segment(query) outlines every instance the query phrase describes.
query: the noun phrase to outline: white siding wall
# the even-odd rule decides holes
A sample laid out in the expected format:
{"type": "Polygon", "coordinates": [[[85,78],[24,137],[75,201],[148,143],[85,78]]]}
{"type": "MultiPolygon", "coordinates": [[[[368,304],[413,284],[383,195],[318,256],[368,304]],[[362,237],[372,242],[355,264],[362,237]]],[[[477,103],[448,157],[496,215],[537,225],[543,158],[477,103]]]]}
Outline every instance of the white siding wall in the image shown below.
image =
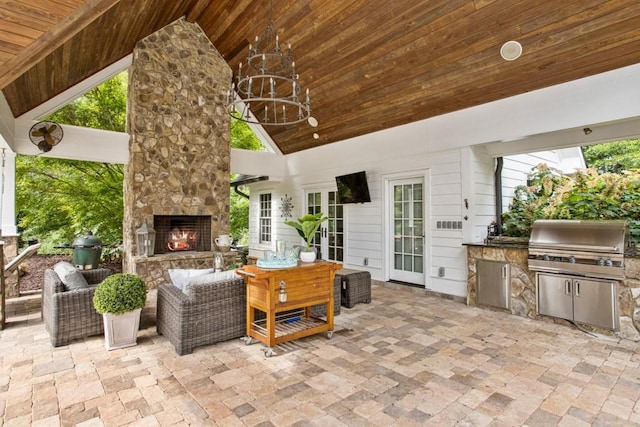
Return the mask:
{"type": "MultiPolygon", "coordinates": [[[[304,191],[311,189],[335,189],[335,176],[365,170],[368,176],[372,202],[362,205],[349,205],[346,210],[346,255],[344,266],[369,270],[375,280],[388,280],[389,274],[387,240],[387,223],[385,186],[388,179],[399,177],[424,176],[426,184],[427,259],[425,286],[436,291],[461,296],[466,295],[466,252],[463,242],[479,241],[486,236],[486,225],[495,219],[493,179],[495,157],[578,145],[575,141],[541,140],[537,135],[602,123],[638,116],[637,93],[640,87],[635,66],[548,88],[340,142],[285,156],[283,169],[268,174],[281,180],[252,185],[252,215],[250,234],[252,250],[265,249],[257,243],[257,193],[270,190],[273,198],[274,232],[272,247],[276,239],[295,241],[297,237],[291,228],[284,226],[279,211],[280,198],[286,193],[293,197],[295,216],[301,215],[305,206],[304,191]],[[462,221],[462,229],[437,229],[437,221],[462,221]],[[444,277],[437,277],[439,267],[445,268],[444,277]],[[369,259],[369,266],[362,265],[365,257],[369,259]],[[584,103],[585,95],[593,102],[584,103]]],[[[519,179],[510,172],[524,169],[524,176],[537,161],[526,161],[521,158],[508,166],[507,185],[513,187],[519,179]]]]}
{"type": "Polygon", "coordinates": [[[496,220],[495,201],[495,185],[494,181],[496,162],[482,147],[472,147],[469,151],[469,166],[464,169],[469,169],[469,183],[470,191],[466,194],[469,201],[469,216],[471,223],[469,227],[469,234],[464,241],[470,242],[481,242],[486,238],[487,232],[487,227],[492,221],[496,220]]]}
{"type": "Polygon", "coordinates": [[[344,143],[331,145],[331,151],[324,152],[322,148],[294,155],[290,163],[289,176],[277,183],[261,182],[251,186],[251,211],[250,238],[251,253],[260,256],[265,246],[258,243],[258,214],[259,193],[272,192],[274,227],[274,241],[280,238],[297,244],[300,240],[293,229],[283,224],[279,209],[280,198],[286,193],[293,198],[293,217],[302,216],[305,206],[305,191],[336,190],[335,176],[362,170],[366,170],[371,198],[371,203],[345,205],[345,231],[346,238],[344,267],[370,271],[374,279],[385,280],[389,278],[388,253],[386,235],[388,219],[386,184],[389,179],[416,177],[424,177],[426,198],[425,217],[427,256],[425,268],[426,287],[435,291],[462,296],[466,294],[466,251],[463,245],[464,229],[437,229],[437,221],[461,221],[466,228],[468,222],[463,220],[462,185],[462,149],[457,149],[429,154],[422,145],[417,143],[413,150],[393,149],[398,145],[392,141],[384,141],[371,146],[365,153],[360,152],[357,144],[344,143]],[[445,277],[437,277],[440,266],[445,268],[445,277]],[[384,151],[396,153],[387,157],[375,154],[384,151]],[[308,168],[297,168],[299,162],[308,162],[308,168]],[[369,264],[363,265],[365,257],[369,264]]]}

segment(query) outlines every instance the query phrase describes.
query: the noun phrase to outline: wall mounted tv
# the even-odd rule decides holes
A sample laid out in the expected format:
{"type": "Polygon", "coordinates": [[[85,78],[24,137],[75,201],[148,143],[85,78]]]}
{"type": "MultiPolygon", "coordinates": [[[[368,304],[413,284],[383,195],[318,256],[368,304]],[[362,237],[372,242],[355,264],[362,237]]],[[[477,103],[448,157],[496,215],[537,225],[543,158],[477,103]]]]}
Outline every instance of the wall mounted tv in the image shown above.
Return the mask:
{"type": "Polygon", "coordinates": [[[338,199],[338,203],[344,204],[355,203],[363,203],[371,201],[365,170],[360,172],[338,176],[336,178],[338,199]]]}

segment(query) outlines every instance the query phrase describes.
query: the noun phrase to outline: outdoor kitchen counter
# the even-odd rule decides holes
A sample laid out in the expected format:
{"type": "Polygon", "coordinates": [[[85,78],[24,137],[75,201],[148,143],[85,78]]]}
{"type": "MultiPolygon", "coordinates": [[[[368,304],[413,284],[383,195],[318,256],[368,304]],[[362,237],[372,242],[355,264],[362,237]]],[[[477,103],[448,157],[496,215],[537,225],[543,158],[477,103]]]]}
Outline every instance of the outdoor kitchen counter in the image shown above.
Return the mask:
{"type": "MultiPolygon", "coordinates": [[[[538,315],[536,303],[537,299],[535,280],[535,272],[528,269],[528,244],[508,244],[477,242],[463,243],[467,250],[468,277],[467,288],[467,305],[490,309],[495,308],[480,306],[476,303],[477,287],[477,260],[487,260],[507,262],[510,266],[510,309],[506,311],[512,314],[536,320],[557,322],[572,327],[569,322],[559,319],[538,315]]],[[[618,331],[601,330],[593,327],[593,332],[605,335],[614,335],[618,337],[640,342],[640,254],[637,249],[625,255],[625,277],[617,283],[617,310],[620,325],[618,331]]]]}
{"type": "Polygon", "coordinates": [[[504,248],[524,249],[528,249],[528,242],[509,242],[497,240],[489,240],[482,242],[473,242],[463,243],[463,246],[489,247],[504,248]]]}

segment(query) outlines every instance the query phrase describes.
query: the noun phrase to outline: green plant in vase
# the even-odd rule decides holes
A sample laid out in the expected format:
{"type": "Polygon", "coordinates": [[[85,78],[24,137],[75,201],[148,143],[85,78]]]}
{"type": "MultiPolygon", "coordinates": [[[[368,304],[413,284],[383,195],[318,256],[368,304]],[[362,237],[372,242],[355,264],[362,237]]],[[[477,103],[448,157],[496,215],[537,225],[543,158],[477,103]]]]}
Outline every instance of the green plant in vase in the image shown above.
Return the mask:
{"type": "Polygon", "coordinates": [[[323,222],[327,221],[329,219],[321,212],[314,214],[308,214],[294,221],[285,221],[284,223],[289,226],[295,228],[299,235],[304,239],[306,246],[301,252],[300,256],[302,261],[312,262],[315,258],[315,253],[314,249],[311,245],[315,234],[323,222]],[[304,255],[309,253],[313,254],[313,258],[309,255],[304,255]]]}
{"type": "Polygon", "coordinates": [[[123,273],[119,273],[108,276],[96,287],[93,297],[93,303],[97,312],[103,315],[105,338],[105,346],[108,351],[135,345],[137,341],[137,333],[139,328],[141,309],[145,306],[147,291],[145,282],[138,275],[123,273]]]}

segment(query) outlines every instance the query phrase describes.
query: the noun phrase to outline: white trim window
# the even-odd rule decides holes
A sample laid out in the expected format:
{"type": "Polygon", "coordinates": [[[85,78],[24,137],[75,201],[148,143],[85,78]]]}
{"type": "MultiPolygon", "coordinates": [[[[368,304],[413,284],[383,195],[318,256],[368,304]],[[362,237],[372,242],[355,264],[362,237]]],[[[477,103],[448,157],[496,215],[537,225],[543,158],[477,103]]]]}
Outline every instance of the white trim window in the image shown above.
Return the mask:
{"type": "Polygon", "coordinates": [[[271,200],[272,200],[271,193],[260,194],[260,206],[259,229],[259,235],[260,243],[270,243],[272,234],[272,214],[271,209],[272,205],[271,200]]]}

